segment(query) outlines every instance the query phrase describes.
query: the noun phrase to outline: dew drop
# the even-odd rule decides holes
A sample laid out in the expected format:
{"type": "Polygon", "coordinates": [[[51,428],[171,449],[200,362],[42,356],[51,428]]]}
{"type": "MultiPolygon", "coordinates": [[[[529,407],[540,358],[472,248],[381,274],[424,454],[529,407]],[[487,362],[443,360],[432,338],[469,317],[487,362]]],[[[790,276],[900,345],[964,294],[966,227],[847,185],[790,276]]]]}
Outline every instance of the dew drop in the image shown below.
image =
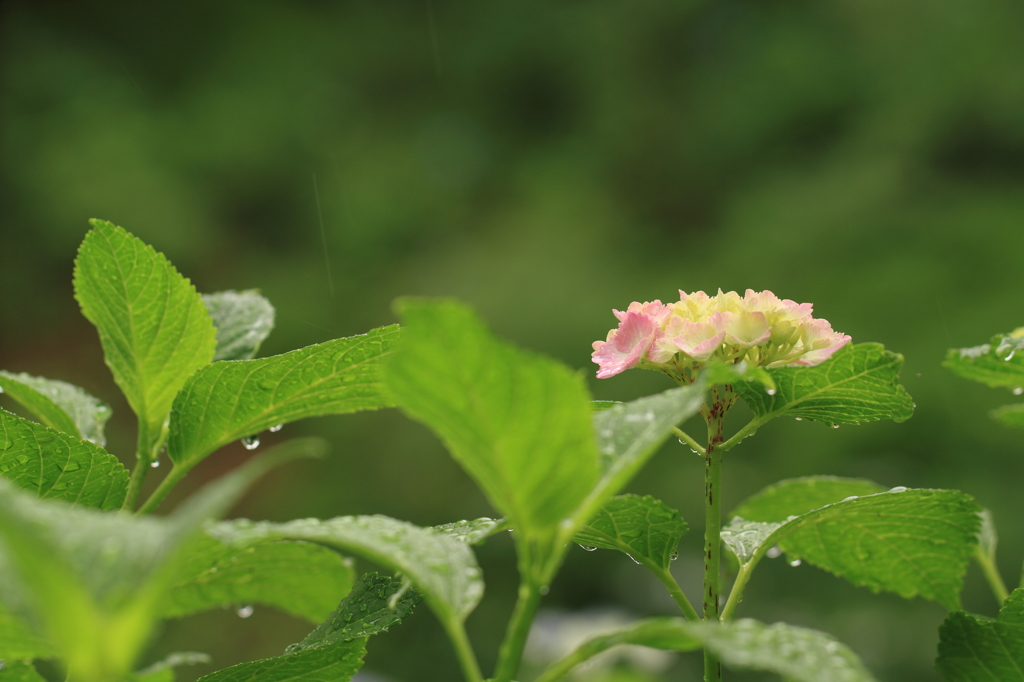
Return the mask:
{"type": "Polygon", "coordinates": [[[852,500],[858,499],[858,496],[849,496],[840,501],[844,502],[852,500]]]}
{"type": "Polygon", "coordinates": [[[346,622],[350,622],[353,618],[354,617],[352,613],[347,613],[344,615],[344,619],[346,622]]]}
{"type": "Polygon", "coordinates": [[[303,645],[297,643],[286,646],[285,653],[295,653],[300,651],[304,649],[303,645]]]}
{"type": "Polygon", "coordinates": [[[802,418],[800,417],[796,417],[795,420],[798,421],[802,421],[802,418]]]}
{"type": "Polygon", "coordinates": [[[776,394],[778,390],[769,388],[764,392],[770,396],[772,396],[776,394]]]}
{"type": "Polygon", "coordinates": [[[236,614],[241,618],[248,618],[252,615],[254,611],[254,607],[251,605],[246,605],[237,609],[236,614]]]}
{"type": "Polygon", "coordinates": [[[639,565],[641,562],[635,559],[632,555],[627,553],[627,555],[634,563],[639,565]]]}
{"type": "Polygon", "coordinates": [[[580,547],[584,550],[589,552],[596,551],[597,547],[584,545],[580,545],[580,547]]]}
{"type": "Polygon", "coordinates": [[[833,424],[832,427],[833,429],[837,429],[841,426],[838,424],[833,424]]]}
{"type": "Polygon", "coordinates": [[[1004,361],[1009,361],[1013,358],[1015,353],[1017,349],[1013,349],[1004,359],[1004,361]]]}
{"type": "Polygon", "coordinates": [[[151,462],[150,467],[153,468],[158,468],[160,465],[160,460],[158,459],[151,462]]]}
{"type": "Polygon", "coordinates": [[[789,562],[789,565],[793,567],[797,567],[797,566],[801,565],[802,561],[800,559],[796,559],[789,562]]]}
{"type": "Polygon", "coordinates": [[[679,555],[678,551],[673,551],[670,555],[669,557],[670,561],[674,561],[678,560],[679,556],[679,555]]]}
{"type": "Polygon", "coordinates": [[[778,557],[783,553],[780,547],[776,545],[767,550],[766,555],[769,559],[773,559],[778,557]]]}
{"type": "Polygon", "coordinates": [[[63,469],[64,473],[76,471],[80,469],[79,463],[72,461],[67,463],[63,469]]]}
{"type": "Polygon", "coordinates": [[[889,492],[898,493],[907,491],[907,488],[903,486],[897,486],[890,489],[889,492]]]}
{"type": "Polygon", "coordinates": [[[366,604],[365,603],[360,605],[360,610],[361,612],[365,612],[367,609],[368,608],[366,604]]]}
{"type": "Polygon", "coordinates": [[[259,435],[254,435],[252,436],[248,436],[241,439],[242,444],[246,450],[253,450],[259,447],[260,443],[259,435]]]}
{"type": "Polygon", "coordinates": [[[545,585],[540,587],[538,591],[540,595],[547,595],[550,591],[550,587],[547,585],[545,585]]]}
{"type": "Polygon", "coordinates": [[[1020,395],[1024,394],[1024,387],[1015,387],[1012,392],[1015,395],[1020,395]]]}
{"type": "Polygon", "coordinates": [[[263,390],[268,391],[275,389],[275,382],[265,379],[258,382],[258,387],[263,390]]]}
{"type": "Polygon", "coordinates": [[[270,433],[275,433],[279,432],[283,428],[283,424],[278,424],[269,428],[270,433]]]}
{"type": "Polygon", "coordinates": [[[218,567],[214,566],[209,569],[209,573],[217,573],[218,571],[218,567]]]}

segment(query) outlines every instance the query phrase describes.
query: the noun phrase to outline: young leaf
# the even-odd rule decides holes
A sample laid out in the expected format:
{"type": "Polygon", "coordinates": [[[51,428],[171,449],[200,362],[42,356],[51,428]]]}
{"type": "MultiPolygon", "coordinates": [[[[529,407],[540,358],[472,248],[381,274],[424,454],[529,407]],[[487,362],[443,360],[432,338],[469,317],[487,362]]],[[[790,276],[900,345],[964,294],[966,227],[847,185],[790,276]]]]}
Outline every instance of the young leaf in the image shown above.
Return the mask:
{"type": "Polygon", "coordinates": [[[104,426],[111,414],[110,407],[75,385],[61,381],[32,376],[24,373],[16,374],[0,371],[0,392],[4,392],[28,410],[45,425],[62,432],[101,446],[105,446],[104,426]]]}
{"type": "Polygon", "coordinates": [[[324,546],[302,542],[257,540],[244,545],[227,545],[204,534],[191,542],[177,571],[175,579],[167,589],[158,612],[163,617],[181,617],[209,609],[247,604],[264,604],[314,622],[323,620],[355,583],[355,573],[351,561],[324,546]]]}
{"type": "Polygon", "coordinates": [[[381,392],[380,367],[398,336],[398,326],[391,326],[373,330],[365,335],[333,340],[276,356],[251,360],[219,362],[202,368],[189,378],[174,403],[167,453],[176,466],[186,471],[224,444],[281,424],[308,417],[347,413],[390,406],[392,402],[381,392]]]}
{"type": "Polygon", "coordinates": [[[255,290],[239,291],[230,290],[209,294],[202,294],[202,299],[206,306],[216,328],[216,349],[213,361],[250,359],[254,357],[260,345],[273,329],[275,320],[275,310],[268,300],[255,290]]]}
{"type": "Polygon", "coordinates": [[[357,554],[408,577],[421,592],[442,623],[462,623],[480,600],[483,590],[483,582],[474,556],[468,545],[453,538],[401,521],[379,516],[339,517],[327,520],[298,520],[284,523],[254,522],[243,520],[228,521],[210,526],[207,533],[228,544],[245,543],[265,539],[281,539],[302,540],[324,544],[357,554]]]}
{"type": "Polygon", "coordinates": [[[0,475],[42,498],[64,500],[75,504],[102,509],[119,509],[125,497],[129,474],[118,459],[98,446],[68,434],[32,422],[0,409],[0,475]]]}
{"type": "Polygon", "coordinates": [[[419,595],[407,590],[401,581],[371,573],[362,577],[349,596],[344,599],[325,621],[299,643],[289,646],[283,656],[240,664],[201,678],[201,682],[290,682],[294,680],[329,680],[333,682],[347,682],[361,666],[368,636],[386,631],[407,616],[420,599],[419,595]]]}
{"type": "Polygon", "coordinates": [[[72,678],[84,682],[108,682],[128,674],[141,646],[148,640],[164,590],[173,578],[183,545],[199,531],[199,527],[208,517],[223,513],[256,478],[274,466],[305,453],[300,449],[279,446],[252,460],[200,491],[170,516],[159,518],[107,513],[36,498],[16,489],[10,482],[0,478],[0,601],[12,612],[26,611],[68,665],[72,678]]]}
{"type": "Polygon", "coordinates": [[[791,516],[798,516],[823,506],[841,501],[849,497],[856,497],[883,492],[887,489],[867,479],[855,479],[830,476],[811,476],[784,480],[768,486],[746,500],[728,516],[740,516],[747,520],[765,522],[786,520],[791,516]]]}
{"type": "Polygon", "coordinates": [[[107,363],[117,383],[148,434],[147,447],[156,443],[176,394],[193,372],[211,361],[217,343],[214,326],[202,300],[191,283],[179,274],[165,257],[121,228],[105,221],[91,220],[93,229],[87,234],[79,250],[74,273],[75,294],[85,316],[97,327],[107,363]]]}
{"type": "Polygon", "coordinates": [[[958,611],[949,614],[940,629],[939,652],[936,667],[948,682],[1024,682],[1024,589],[1017,588],[1007,599],[995,620],[958,611]]]}
{"type": "Polygon", "coordinates": [[[979,508],[970,497],[957,491],[937,490],[910,490],[897,488],[888,492],[856,497],[816,509],[786,521],[766,537],[760,538],[761,543],[745,563],[758,562],[768,548],[777,544],[792,557],[802,559],[858,585],[864,585],[875,591],[888,590],[907,598],[918,596],[937,601],[950,609],[958,607],[960,590],[967,562],[974,548],[979,522],[979,508]]]}
{"type": "Polygon", "coordinates": [[[765,522],[749,521],[737,515],[728,525],[721,530],[721,539],[736,557],[741,566],[745,566],[755,559],[758,551],[765,543],[786,522],[765,522]]]}
{"type": "Polygon", "coordinates": [[[385,632],[408,616],[423,597],[401,581],[374,573],[363,575],[350,593],[322,623],[299,643],[289,647],[288,651],[296,651],[385,632]]]}
{"type": "Polygon", "coordinates": [[[707,646],[728,668],[770,671],[794,682],[874,682],[874,678],[850,649],[825,633],[780,623],[769,625],[747,619],[719,623],[691,622],[676,618],[651,618],[636,622],[620,630],[591,639],[563,660],[555,663],[537,678],[535,682],[555,682],[561,679],[578,664],[611,647],[622,644],[634,644],[669,650],[688,651],[707,646]]]}
{"type": "Polygon", "coordinates": [[[1024,346],[1024,336],[1021,328],[1010,334],[1000,334],[995,336],[990,343],[975,347],[949,350],[943,366],[961,377],[982,383],[990,387],[1004,387],[1012,390],[1024,386],[1024,353],[1017,352],[1024,346]]]}
{"type": "Polygon", "coordinates": [[[879,344],[866,343],[847,346],[837,352],[829,361],[813,367],[783,367],[768,370],[778,389],[771,395],[755,382],[741,382],[732,386],[754,412],[756,422],[763,423],[778,416],[787,415],[831,424],[858,424],[865,421],[888,419],[900,422],[909,418],[913,411],[913,400],[898,382],[898,372],[904,360],[901,355],[887,351],[879,344]]]}
{"type": "Polygon", "coordinates": [[[639,496],[629,494],[613,498],[607,502],[596,517],[586,526],[576,533],[573,541],[587,548],[614,549],[626,553],[638,562],[647,563],[666,571],[676,555],[676,548],[680,539],[688,530],[687,525],[678,512],[651,496],[639,496]]]}
{"type": "Polygon", "coordinates": [[[559,523],[573,512],[591,490],[598,477],[597,453],[593,439],[589,398],[582,376],[557,362],[519,349],[495,339],[476,315],[463,304],[449,300],[402,299],[396,306],[405,326],[403,343],[385,369],[386,385],[403,410],[438,433],[456,459],[523,537],[553,536],[559,523]]]}
{"type": "Polygon", "coordinates": [[[502,530],[509,529],[504,520],[496,520],[484,517],[469,521],[464,520],[432,527],[430,530],[442,534],[470,545],[480,544],[493,535],[502,530]]]}

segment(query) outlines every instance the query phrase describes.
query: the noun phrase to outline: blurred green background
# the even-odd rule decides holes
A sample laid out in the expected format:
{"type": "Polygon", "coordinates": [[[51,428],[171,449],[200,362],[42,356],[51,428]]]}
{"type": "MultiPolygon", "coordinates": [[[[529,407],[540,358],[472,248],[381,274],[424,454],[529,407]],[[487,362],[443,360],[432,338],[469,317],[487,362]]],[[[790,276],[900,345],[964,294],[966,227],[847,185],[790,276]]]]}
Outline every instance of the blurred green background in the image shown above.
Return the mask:
{"type": "MultiPolygon", "coordinates": [[[[2,6],[0,129],[0,367],[75,382],[115,406],[109,447],[123,457],[134,449],[134,421],[105,369],[96,333],[78,312],[70,284],[73,257],[91,216],[112,220],[163,251],[202,292],[258,287],[278,308],[278,326],[260,353],[268,355],[394,322],[389,303],[398,295],[452,295],[471,302],[500,335],[593,375],[590,343],[614,325],[611,308],[649,299],[676,300],[677,290],[764,289],[815,305],[815,313],[858,341],[877,341],[907,356],[902,378],[918,404],[913,420],[833,429],[806,422],[774,422],[727,457],[725,508],[779,478],[815,474],[869,477],[885,485],[960,488],[993,510],[1002,535],[1001,568],[1012,585],[1024,557],[1023,436],[989,421],[987,410],[1013,397],[959,380],[938,366],[947,348],[977,344],[1024,324],[1020,278],[1024,237],[1024,6],[1013,0],[705,0],[608,2],[571,0],[246,1],[151,3],[6,0],[2,6]]],[[[316,432],[330,439],[334,452],[328,461],[295,464],[269,478],[247,497],[236,515],[275,519],[379,512],[427,525],[494,513],[432,435],[395,411],[305,421],[263,441],[316,432]]],[[[930,680],[942,607],[853,587],[806,565],[792,569],[780,559],[761,566],[738,614],[820,628],[850,644],[882,681],[930,680]]],[[[185,681],[235,662],[278,654],[311,626],[259,607],[247,620],[228,610],[167,624],[146,662],[174,649],[208,651],[215,664],[181,672],[185,681]]],[[[613,605],[637,615],[672,612],[672,601],[626,556],[573,550],[546,604],[569,611],[613,605]]],[[[426,608],[401,627],[371,642],[365,682],[458,680],[456,661],[426,608]]],[[[489,592],[468,625],[485,670],[490,670],[515,591],[511,541],[500,537],[479,550],[489,592]]],[[[662,497],[700,528],[702,463],[684,447],[670,442],[629,489],[662,497]]],[[[637,371],[591,384],[596,398],[625,400],[669,387],[661,376],[637,371]]],[[[691,596],[699,592],[701,538],[685,536],[675,571],[691,596]]],[[[180,492],[232,467],[247,454],[239,445],[212,456],[180,492]]],[[[994,616],[994,602],[974,565],[966,580],[965,607],[994,616]]],[[[692,654],[658,675],[636,673],[630,680],[698,680],[700,656],[692,654]]]]}

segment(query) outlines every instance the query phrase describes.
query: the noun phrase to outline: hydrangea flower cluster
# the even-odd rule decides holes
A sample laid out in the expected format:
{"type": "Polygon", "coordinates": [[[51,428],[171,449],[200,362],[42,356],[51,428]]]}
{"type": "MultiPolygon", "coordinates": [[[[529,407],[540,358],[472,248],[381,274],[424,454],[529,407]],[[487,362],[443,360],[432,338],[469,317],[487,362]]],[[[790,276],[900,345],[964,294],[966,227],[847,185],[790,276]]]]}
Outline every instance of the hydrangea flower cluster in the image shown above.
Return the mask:
{"type": "Polygon", "coordinates": [[[748,289],[743,297],[732,291],[709,296],[701,290],[690,295],[680,290],[680,302],[667,305],[658,301],[630,304],[626,311],[613,311],[619,322],[618,328],[609,331],[606,341],[594,341],[592,359],[599,367],[596,378],[607,378],[637,366],[661,371],[685,383],[691,381],[697,370],[713,357],[728,362],[747,361],[750,365],[769,367],[817,365],[825,361],[851,340],[850,336],[833,331],[827,320],[812,318],[812,305],[779,298],[770,291],[757,292],[748,289]]]}

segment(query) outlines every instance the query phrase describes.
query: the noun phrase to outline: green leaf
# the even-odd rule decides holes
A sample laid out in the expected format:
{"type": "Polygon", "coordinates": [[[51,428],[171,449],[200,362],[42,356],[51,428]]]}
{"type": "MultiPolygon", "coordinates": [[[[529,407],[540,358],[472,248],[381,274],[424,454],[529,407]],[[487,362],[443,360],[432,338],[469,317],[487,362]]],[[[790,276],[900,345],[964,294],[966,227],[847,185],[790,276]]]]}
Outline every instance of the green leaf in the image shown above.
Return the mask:
{"type": "Polygon", "coordinates": [[[308,417],[347,413],[390,406],[391,402],[383,393],[379,374],[382,361],[390,353],[399,331],[397,325],[373,330],[365,335],[334,340],[271,357],[251,360],[217,362],[202,368],[189,378],[174,403],[167,453],[176,466],[189,469],[218,448],[230,442],[285,423],[308,417]]]}
{"type": "Polygon", "coordinates": [[[254,357],[260,345],[273,329],[275,320],[275,310],[268,300],[256,290],[237,291],[230,290],[202,295],[202,299],[206,306],[216,328],[216,350],[213,361],[250,359],[254,357]]]}
{"type": "Polygon", "coordinates": [[[82,682],[109,682],[128,674],[141,647],[148,642],[163,593],[173,577],[183,546],[199,532],[200,525],[209,517],[224,513],[256,478],[275,465],[306,453],[301,449],[281,446],[263,453],[197,493],[169,517],[158,518],[97,511],[60,502],[40,500],[15,488],[10,482],[0,478],[0,601],[9,612],[27,617],[25,621],[35,623],[70,669],[71,677],[82,682]]]}
{"type": "Polygon", "coordinates": [[[959,611],[949,614],[941,627],[936,666],[947,682],[1024,682],[1024,589],[1017,588],[1007,599],[995,620],[959,611]]]}
{"type": "Polygon", "coordinates": [[[419,595],[408,591],[401,581],[372,573],[363,576],[350,594],[326,620],[299,643],[289,646],[283,656],[240,664],[201,678],[201,682],[290,682],[294,680],[321,680],[335,682],[346,682],[361,668],[367,637],[387,630],[407,616],[420,599],[419,595]]]}
{"type": "MultiPolygon", "coordinates": [[[[950,609],[957,608],[966,565],[973,550],[980,521],[979,508],[969,496],[958,491],[895,488],[887,492],[854,497],[788,519],[768,535],[752,533],[744,540],[749,544],[760,541],[744,563],[758,562],[770,546],[777,544],[793,558],[805,560],[855,584],[866,586],[875,591],[888,590],[907,598],[918,596],[937,601],[950,609]]],[[[793,493],[799,491],[800,479],[775,487],[793,493]]],[[[738,519],[736,527],[729,527],[729,533],[735,536],[745,529],[743,518],[738,519]]],[[[801,484],[812,490],[820,481],[804,479],[801,484]]],[[[773,509],[785,509],[779,504],[773,509]]]]}
{"type": "Polygon", "coordinates": [[[778,388],[772,395],[753,382],[741,382],[734,385],[734,389],[753,411],[757,422],[762,423],[779,416],[786,415],[832,424],[858,424],[865,421],[888,419],[900,422],[909,418],[913,411],[913,400],[898,382],[898,372],[904,360],[901,355],[887,351],[879,344],[866,343],[845,346],[828,361],[817,366],[800,368],[784,367],[767,370],[778,388]]]}
{"type": "Polygon", "coordinates": [[[106,221],[92,220],[93,229],[87,234],[79,250],[74,273],[75,294],[84,315],[97,327],[107,363],[117,383],[148,434],[147,447],[157,443],[176,394],[195,370],[210,363],[215,351],[216,336],[213,324],[202,299],[188,280],[181,276],[165,257],[124,230],[106,221]]]}
{"type": "Polygon", "coordinates": [[[321,622],[355,583],[355,574],[352,562],[331,549],[311,543],[267,540],[255,540],[246,544],[227,545],[204,534],[191,542],[159,609],[159,616],[179,617],[214,608],[254,604],[270,606],[313,622],[321,622]]]}
{"type": "Polygon", "coordinates": [[[1020,328],[1011,334],[1000,334],[995,336],[990,343],[975,347],[949,350],[942,366],[964,378],[982,383],[990,387],[1001,387],[1013,390],[1024,386],[1024,353],[1017,352],[1024,346],[1024,336],[1020,328]]]}
{"type": "Polygon", "coordinates": [[[218,671],[200,678],[199,682],[289,682],[301,680],[339,682],[348,682],[362,666],[365,653],[365,638],[348,641],[261,660],[243,663],[218,671]]]}
{"type": "Polygon", "coordinates": [[[42,498],[64,500],[75,504],[102,509],[120,509],[127,490],[129,474],[120,461],[97,445],[70,435],[27,420],[0,409],[0,475],[42,498]]]}
{"type": "Polygon", "coordinates": [[[10,661],[5,662],[0,659],[0,679],[3,682],[45,682],[45,678],[41,676],[30,662],[10,661]]]}
{"type": "Polygon", "coordinates": [[[502,530],[509,529],[504,520],[496,520],[484,517],[469,521],[464,520],[432,527],[431,530],[460,541],[470,545],[480,544],[493,535],[502,530]]]}
{"type": "Polygon", "coordinates": [[[288,651],[296,651],[385,632],[408,616],[422,599],[421,595],[410,589],[400,580],[374,573],[369,573],[362,576],[351,592],[325,620],[299,643],[290,647],[288,651]]]}
{"type": "Polygon", "coordinates": [[[130,682],[175,682],[174,668],[186,665],[206,664],[211,662],[211,657],[205,653],[195,652],[175,652],[170,654],[164,659],[137,672],[130,678],[130,682]]]}
{"type": "Polygon", "coordinates": [[[553,536],[559,523],[577,509],[598,479],[597,453],[592,432],[591,409],[583,377],[558,362],[518,349],[494,338],[470,308],[451,300],[401,299],[396,306],[405,328],[403,343],[384,370],[388,389],[406,413],[438,432],[455,459],[467,470],[491,501],[524,537],[553,536]]]}
{"type": "Polygon", "coordinates": [[[104,426],[111,414],[111,408],[82,389],[66,382],[38,377],[23,373],[15,374],[0,370],[0,392],[4,392],[28,410],[45,425],[62,432],[95,443],[101,447],[105,445],[104,426]]]}
{"type": "Polygon", "coordinates": [[[612,408],[616,405],[623,404],[622,401],[600,400],[592,400],[590,403],[592,411],[597,412],[612,408]]]}
{"type": "Polygon", "coordinates": [[[588,525],[577,532],[573,540],[586,549],[602,548],[618,550],[628,554],[636,561],[648,562],[666,571],[677,554],[676,549],[680,539],[689,529],[678,511],[668,507],[665,503],[650,496],[640,496],[629,494],[613,498],[606,503],[597,516],[588,525]]]}
{"type": "Polygon", "coordinates": [[[868,495],[886,491],[884,487],[866,479],[855,479],[830,476],[812,476],[784,480],[768,486],[746,500],[728,515],[759,522],[783,521],[792,516],[797,516],[832,503],[839,502],[849,497],[868,495]]]}
{"type": "MultiPolygon", "coordinates": [[[[0,603],[0,660],[8,660],[51,657],[55,652],[53,646],[37,633],[23,619],[8,611],[0,603]]],[[[0,572],[4,567],[0,566],[0,572]]]]}
{"type": "Polygon", "coordinates": [[[773,672],[793,682],[873,682],[874,678],[850,649],[825,633],[780,623],[768,625],[748,619],[720,623],[692,622],[677,618],[652,618],[636,622],[620,630],[591,639],[563,660],[554,664],[538,678],[535,682],[555,682],[563,677],[576,665],[613,646],[624,644],[637,644],[661,649],[688,651],[706,647],[716,655],[726,667],[773,672]]]}
{"type": "Polygon", "coordinates": [[[1024,404],[1015,404],[1002,406],[991,411],[990,416],[1005,425],[1018,428],[1024,428],[1024,404]]]}
{"type": "Polygon", "coordinates": [[[339,517],[327,520],[312,519],[278,523],[238,520],[219,523],[207,528],[210,535],[230,544],[245,543],[263,539],[289,539],[316,542],[360,555],[407,577],[423,594],[428,603],[443,622],[462,623],[479,601],[483,591],[483,582],[474,555],[467,544],[436,532],[383,516],[363,516],[359,517],[339,517]]]}
{"type": "Polygon", "coordinates": [[[741,566],[745,566],[753,561],[757,556],[757,552],[785,522],[764,522],[750,521],[737,516],[725,527],[721,531],[721,539],[736,557],[741,566]]]}

